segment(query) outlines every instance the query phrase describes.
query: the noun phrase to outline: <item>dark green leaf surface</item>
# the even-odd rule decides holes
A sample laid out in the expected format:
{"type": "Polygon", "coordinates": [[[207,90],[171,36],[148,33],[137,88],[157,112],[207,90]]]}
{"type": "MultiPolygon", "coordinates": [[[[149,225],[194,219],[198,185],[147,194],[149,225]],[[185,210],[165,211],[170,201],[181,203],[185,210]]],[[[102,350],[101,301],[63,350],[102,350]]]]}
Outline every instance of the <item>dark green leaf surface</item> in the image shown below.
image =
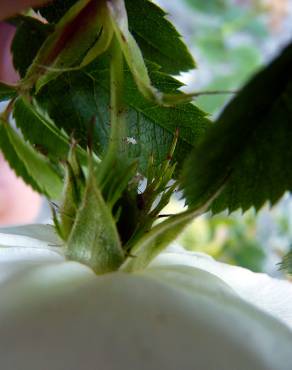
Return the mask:
{"type": "MultiPolygon", "coordinates": [[[[139,159],[140,168],[143,172],[147,167],[149,155],[153,153],[156,160],[160,163],[165,160],[168,154],[176,128],[179,128],[179,140],[175,158],[178,162],[178,171],[186,155],[190,151],[193,145],[205,132],[210,123],[203,112],[190,103],[168,108],[160,107],[144,99],[137,89],[128,71],[126,75],[125,102],[128,107],[127,118],[129,125],[128,136],[136,140],[136,144],[129,143],[130,157],[139,159]]],[[[76,137],[81,139],[81,144],[86,145],[88,129],[94,117],[95,121],[94,140],[98,153],[102,152],[107,143],[109,132],[109,84],[108,67],[105,59],[99,63],[93,65],[84,72],[67,73],[57,80],[46,86],[37,98],[39,102],[58,126],[63,127],[68,133],[75,131],[76,137]],[[62,103],[62,109],[60,109],[60,99],[62,103]],[[104,62],[104,67],[100,64],[104,62]]],[[[167,92],[174,92],[180,85],[178,81],[160,72],[152,66],[151,79],[158,88],[167,92]]]]}
{"type": "Polygon", "coordinates": [[[12,87],[1,82],[0,83],[0,102],[3,101],[8,100],[16,96],[17,94],[17,93],[16,89],[12,87]]]}
{"type": "MultiPolygon", "coordinates": [[[[189,70],[195,67],[194,61],[186,46],[182,40],[179,34],[172,24],[165,18],[166,14],[162,9],[148,0],[126,0],[125,2],[128,14],[130,30],[140,47],[145,58],[154,62],[161,66],[164,72],[172,74],[179,74],[180,72],[189,70]]],[[[54,3],[41,8],[40,11],[43,16],[51,22],[57,22],[64,14],[77,0],[55,0],[54,3]]]]}
{"type": "Polygon", "coordinates": [[[130,30],[140,47],[145,58],[154,62],[161,66],[162,71],[172,74],[179,74],[180,72],[190,70],[196,66],[192,57],[177,31],[171,23],[165,18],[166,14],[161,8],[147,0],[126,0],[125,2],[128,14],[130,30]]]}
{"type": "Polygon", "coordinates": [[[42,192],[40,188],[37,183],[36,183],[28,172],[21,158],[19,157],[9,139],[7,132],[5,128],[6,123],[0,119],[0,147],[1,151],[5,157],[11,168],[15,171],[16,175],[20,177],[29,185],[35,190],[40,193],[42,192]]]}
{"type": "Polygon", "coordinates": [[[62,179],[49,162],[47,158],[37,152],[19,135],[16,132],[9,124],[1,122],[1,127],[3,138],[1,134],[1,147],[5,155],[6,152],[7,159],[14,169],[17,165],[19,175],[23,177],[27,182],[52,199],[57,199],[60,197],[62,189],[62,179]],[[5,143],[5,138],[8,138],[8,143],[5,143]],[[13,164],[14,160],[16,164],[13,164]],[[32,183],[30,180],[32,178],[32,183]]]}
{"type": "Polygon", "coordinates": [[[292,190],[292,173],[291,169],[292,157],[291,143],[292,139],[292,110],[291,106],[292,96],[292,44],[283,51],[279,57],[250,81],[224,111],[214,126],[193,153],[186,166],[182,180],[185,195],[189,205],[195,204],[198,200],[223,184],[225,178],[229,178],[222,194],[213,204],[213,211],[217,212],[227,209],[233,211],[239,208],[246,210],[253,206],[258,210],[267,200],[273,205],[286,190],[292,190]]]}
{"type": "Polygon", "coordinates": [[[52,159],[58,161],[66,159],[69,151],[69,141],[67,135],[58,128],[49,120],[36,111],[33,105],[20,97],[15,104],[13,113],[17,126],[21,131],[25,139],[28,141],[40,151],[47,155],[52,159]]]}
{"type": "Polygon", "coordinates": [[[13,41],[11,49],[13,56],[13,63],[15,68],[19,73],[21,77],[24,77],[28,68],[32,62],[35,56],[43,43],[52,30],[52,26],[43,23],[34,18],[25,16],[19,16],[17,24],[18,24],[17,30],[13,41]]]}

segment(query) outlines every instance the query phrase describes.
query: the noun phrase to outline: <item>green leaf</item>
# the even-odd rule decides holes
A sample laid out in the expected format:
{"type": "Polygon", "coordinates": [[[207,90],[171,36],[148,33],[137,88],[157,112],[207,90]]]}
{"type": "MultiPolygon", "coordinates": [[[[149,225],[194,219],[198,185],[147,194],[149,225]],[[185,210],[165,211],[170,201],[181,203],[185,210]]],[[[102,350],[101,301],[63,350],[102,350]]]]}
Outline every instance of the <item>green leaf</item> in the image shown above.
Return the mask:
{"type": "Polygon", "coordinates": [[[25,182],[25,183],[29,185],[36,191],[40,193],[42,192],[40,188],[36,182],[29,173],[26,168],[22,160],[18,155],[10,141],[7,131],[5,127],[7,122],[3,122],[0,118],[0,148],[2,153],[12,169],[13,169],[17,176],[21,177],[25,182]]]}
{"type": "Polygon", "coordinates": [[[233,211],[239,208],[246,210],[253,206],[258,209],[267,201],[273,204],[288,190],[292,190],[292,174],[291,170],[292,156],[291,146],[292,134],[292,112],[291,108],[292,90],[292,76],[291,72],[292,58],[292,45],[289,45],[277,59],[253,78],[231,102],[226,108],[214,126],[193,153],[187,162],[182,179],[182,185],[188,204],[192,205],[221,185],[224,178],[228,177],[227,185],[222,194],[214,203],[212,208],[215,213],[227,209],[233,211]]]}
{"type": "Polygon", "coordinates": [[[85,264],[91,267],[97,274],[101,274],[117,270],[124,260],[124,254],[121,245],[116,227],[111,213],[103,199],[100,191],[97,186],[94,176],[92,167],[90,168],[84,195],[81,206],[78,210],[74,225],[67,244],[67,254],[68,258],[85,264]]]}
{"type": "MultiPolygon", "coordinates": [[[[129,28],[142,51],[143,56],[147,59],[161,66],[162,71],[172,74],[178,74],[183,71],[186,71],[195,67],[194,60],[181,39],[179,34],[172,24],[165,18],[166,14],[161,8],[147,0],[127,0],[125,1],[129,22],[129,28]]],[[[50,22],[56,23],[77,0],[55,0],[53,4],[49,4],[39,9],[40,13],[50,22]]]]}
{"type": "Polygon", "coordinates": [[[1,82],[0,83],[0,102],[2,101],[9,100],[17,96],[17,91],[15,87],[11,86],[8,85],[1,82]]]}
{"type": "Polygon", "coordinates": [[[41,192],[45,194],[50,198],[55,199],[59,199],[62,189],[62,179],[46,158],[33,149],[22,137],[20,137],[10,125],[1,121],[1,127],[2,133],[5,132],[3,138],[1,138],[2,144],[5,134],[12,146],[7,148],[5,142],[3,146],[4,150],[3,151],[8,153],[8,161],[10,159],[9,164],[15,160],[17,164],[12,163],[12,167],[18,166],[19,170],[18,171],[20,175],[24,174],[24,180],[26,181],[41,192]],[[34,181],[29,181],[31,177],[34,181]],[[24,167],[26,171],[23,171],[24,167]]]}
{"type": "Polygon", "coordinates": [[[14,37],[11,48],[13,59],[14,68],[18,71],[22,79],[25,76],[26,72],[43,43],[52,31],[53,29],[51,25],[45,24],[34,18],[26,16],[17,16],[17,30],[14,37]]]}
{"type": "Polygon", "coordinates": [[[125,0],[129,23],[129,28],[142,51],[143,56],[147,59],[161,66],[161,71],[171,74],[175,74],[195,68],[195,64],[192,57],[184,43],[181,39],[179,34],[172,24],[165,18],[166,13],[155,4],[147,0],[125,0]]]}
{"type": "Polygon", "coordinates": [[[54,125],[54,123],[40,114],[33,105],[23,98],[18,98],[14,106],[13,115],[15,119],[17,127],[20,129],[26,141],[28,141],[40,151],[46,154],[50,158],[58,162],[66,159],[69,151],[69,140],[67,135],[54,125]]]}
{"type": "MultiPolygon", "coordinates": [[[[139,160],[140,171],[146,172],[149,157],[152,153],[156,162],[161,163],[166,159],[177,128],[179,129],[179,140],[173,161],[178,161],[177,171],[179,171],[183,161],[195,142],[204,134],[210,123],[205,114],[192,104],[184,104],[173,107],[160,107],[146,100],[137,90],[134,82],[128,70],[125,77],[125,91],[124,95],[125,103],[128,107],[127,113],[128,131],[128,137],[136,139],[136,144],[129,143],[129,155],[133,158],[139,160]]],[[[93,131],[95,148],[100,155],[108,143],[109,129],[109,74],[107,60],[102,57],[99,62],[92,65],[84,71],[67,73],[64,74],[44,88],[36,98],[38,102],[59,127],[63,127],[69,134],[74,130],[74,137],[79,140],[81,145],[86,145],[88,133],[92,131],[88,128],[94,116],[96,123],[93,131]],[[60,109],[60,98],[62,102],[62,109],[60,109]]],[[[152,80],[158,88],[164,91],[173,93],[181,86],[179,82],[161,72],[152,65],[149,69],[152,80]]]]}

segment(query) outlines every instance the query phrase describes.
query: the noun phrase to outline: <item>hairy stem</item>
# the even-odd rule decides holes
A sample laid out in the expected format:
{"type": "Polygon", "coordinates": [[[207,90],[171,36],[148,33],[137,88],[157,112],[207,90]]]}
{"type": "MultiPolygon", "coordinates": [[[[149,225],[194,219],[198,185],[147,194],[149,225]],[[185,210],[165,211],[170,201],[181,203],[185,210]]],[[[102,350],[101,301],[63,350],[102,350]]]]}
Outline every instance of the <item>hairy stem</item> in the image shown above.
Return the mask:
{"type": "Polygon", "coordinates": [[[99,175],[102,184],[105,185],[109,179],[109,174],[112,173],[112,169],[116,166],[118,160],[119,160],[126,155],[126,147],[125,142],[126,128],[125,109],[123,100],[124,78],[124,64],[123,55],[119,45],[115,37],[112,39],[110,62],[110,133],[108,149],[102,164],[99,175]]]}
{"type": "Polygon", "coordinates": [[[123,142],[123,138],[125,137],[126,122],[125,121],[125,109],[123,99],[124,78],[123,63],[124,65],[123,55],[119,45],[115,37],[112,44],[112,49],[110,67],[110,82],[111,100],[110,104],[111,116],[111,131],[110,136],[109,151],[112,155],[121,154],[125,152],[125,146],[123,142]]]}

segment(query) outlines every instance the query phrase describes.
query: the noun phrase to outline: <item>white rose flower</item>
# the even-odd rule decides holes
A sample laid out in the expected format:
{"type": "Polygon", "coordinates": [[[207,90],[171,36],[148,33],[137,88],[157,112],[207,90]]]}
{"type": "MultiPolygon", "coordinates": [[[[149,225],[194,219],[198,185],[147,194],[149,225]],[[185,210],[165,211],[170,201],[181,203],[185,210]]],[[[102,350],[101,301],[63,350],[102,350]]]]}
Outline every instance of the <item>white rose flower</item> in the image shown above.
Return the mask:
{"type": "Polygon", "coordinates": [[[292,292],[290,283],[270,278],[263,274],[256,274],[242,268],[229,266],[215,261],[207,256],[176,249],[170,249],[160,255],[144,272],[129,274],[121,271],[97,277],[89,268],[78,263],[65,260],[64,252],[51,227],[31,225],[27,227],[2,229],[0,237],[0,269],[1,273],[0,296],[0,348],[1,370],[121,370],[158,370],[162,369],[175,370],[291,370],[292,358],[292,339],[291,322],[292,292]]]}

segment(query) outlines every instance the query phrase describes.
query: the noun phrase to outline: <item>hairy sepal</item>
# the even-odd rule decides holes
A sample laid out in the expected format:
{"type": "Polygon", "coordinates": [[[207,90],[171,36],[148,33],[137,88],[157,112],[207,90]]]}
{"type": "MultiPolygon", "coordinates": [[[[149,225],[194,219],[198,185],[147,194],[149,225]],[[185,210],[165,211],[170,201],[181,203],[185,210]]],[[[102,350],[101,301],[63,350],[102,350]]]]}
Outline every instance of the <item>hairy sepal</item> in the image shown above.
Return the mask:
{"type": "Polygon", "coordinates": [[[70,260],[77,261],[91,267],[98,275],[117,270],[124,260],[124,255],[116,226],[110,209],[103,199],[102,194],[97,184],[95,177],[94,170],[91,163],[89,173],[86,181],[86,185],[80,206],[76,214],[75,220],[67,244],[67,255],[70,260]]]}

